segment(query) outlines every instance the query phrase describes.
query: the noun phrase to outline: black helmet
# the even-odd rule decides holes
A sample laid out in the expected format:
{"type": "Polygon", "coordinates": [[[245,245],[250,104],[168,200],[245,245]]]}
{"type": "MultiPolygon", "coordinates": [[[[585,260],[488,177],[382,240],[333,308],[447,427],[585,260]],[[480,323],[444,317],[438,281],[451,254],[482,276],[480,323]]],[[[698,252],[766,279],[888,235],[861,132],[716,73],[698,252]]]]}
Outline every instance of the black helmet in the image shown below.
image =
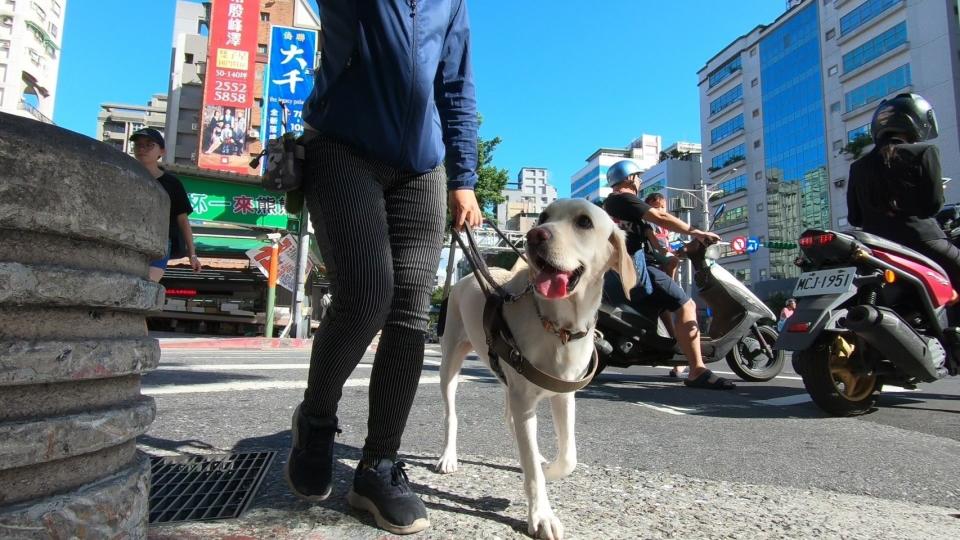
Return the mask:
{"type": "Polygon", "coordinates": [[[933,108],[928,101],[918,94],[908,93],[902,93],[888,100],[883,100],[874,113],[871,124],[871,132],[874,142],[878,143],[892,135],[897,134],[907,135],[908,142],[920,142],[936,138],[938,134],[938,127],[933,108]]]}

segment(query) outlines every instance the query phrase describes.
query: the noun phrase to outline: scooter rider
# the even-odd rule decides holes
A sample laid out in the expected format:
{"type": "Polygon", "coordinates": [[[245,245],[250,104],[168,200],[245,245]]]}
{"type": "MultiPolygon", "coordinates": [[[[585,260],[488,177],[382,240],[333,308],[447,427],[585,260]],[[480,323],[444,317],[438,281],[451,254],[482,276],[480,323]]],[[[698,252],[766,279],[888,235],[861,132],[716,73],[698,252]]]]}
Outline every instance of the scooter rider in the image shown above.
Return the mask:
{"type": "Polygon", "coordinates": [[[690,367],[685,384],[692,387],[714,389],[732,389],[736,386],[730,381],[713,374],[704,364],[700,348],[700,332],[696,321],[696,305],[673,280],[659,269],[647,266],[642,248],[644,241],[644,220],[675,232],[689,235],[709,245],[719,240],[719,236],[713,233],[700,231],[663,209],[652,207],[638,197],[641,170],[637,164],[630,160],[621,160],[607,170],[607,184],[614,190],[604,202],[604,209],[625,230],[627,249],[633,257],[637,270],[637,285],[631,290],[629,300],[625,299],[616,273],[609,271],[605,277],[604,294],[612,301],[626,302],[639,311],[644,312],[652,305],[660,311],[667,310],[673,312],[679,323],[675,325],[676,338],[681,350],[687,358],[690,367]]]}
{"type": "Polygon", "coordinates": [[[875,145],[873,149],[851,165],[847,195],[848,219],[850,224],[913,249],[936,262],[947,272],[954,289],[960,290],[960,251],[947,238],[935,218],[944,201],[941,168],[938,147],[923,142],[938,137],[938,127],[933,108],[922,96],[910,93],[903,93],[881,103],[874,113],[871,125],[871,132],[875,145]]]}

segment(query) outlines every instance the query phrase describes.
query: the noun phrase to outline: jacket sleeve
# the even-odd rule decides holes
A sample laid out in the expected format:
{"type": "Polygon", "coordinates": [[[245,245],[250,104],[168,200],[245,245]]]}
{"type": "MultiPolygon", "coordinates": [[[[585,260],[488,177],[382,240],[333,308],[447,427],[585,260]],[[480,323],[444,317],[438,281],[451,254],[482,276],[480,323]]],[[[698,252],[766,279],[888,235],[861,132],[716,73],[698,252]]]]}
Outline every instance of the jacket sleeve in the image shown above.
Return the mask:
{"type": "Polygon", "coordinates": [[[442,54],[435,83],[436,101],[442,126],[444,143],[446,148],[446,166],[449,190],[462,189],[473,189],[477,180],[478,122],[475,91],[470,54],[470,30],[465,0],[459,0],[452,6],[453,12],[444,42],[442,54]]]}
{"type": "Polygon", "coordinates": [[[922,217],[932,217],[942,208],[945,199],[943,189],[942,171],[938,147],[932,144],[924,151],[921,159],[922,171],[925,177],[922,181],[930,186],[930,196],[926,202],[922,217]]]}
{"type": "Polygon", "coordinates": [[[862,211],[856,196],[856,187],[860,180],[856,161],[850,166],[849,177],[846,194],[847,206],[847,219],[849,224],[853,226],[858,227],[862,225],[862,211]]]}

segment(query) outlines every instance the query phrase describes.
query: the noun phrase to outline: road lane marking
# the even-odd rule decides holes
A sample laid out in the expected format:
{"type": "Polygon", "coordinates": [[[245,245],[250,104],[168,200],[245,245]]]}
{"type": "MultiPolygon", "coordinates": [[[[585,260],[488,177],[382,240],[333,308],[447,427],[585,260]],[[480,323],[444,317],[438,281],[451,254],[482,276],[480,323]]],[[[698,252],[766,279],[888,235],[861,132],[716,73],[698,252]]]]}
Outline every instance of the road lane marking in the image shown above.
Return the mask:
{"type": "MultiPolygon", "coordinates": [[[[269,390],[292,389],[306,389],[306,380],[296,381],[243,381],[239,382],[184,385],[144,386],[141,391],[145,395],[153,396],[179,394],[269,390]]],[[[460,382],[485,382],[496,381],[495,376],[481,377],[460,374],[459,378],[460,382]]],[[[370,378],[347,379],[343,387],[362,387],[369,386],[370,378]]],[[[420,377],[419,384],[439,384],[440,380],[439,376],[420,377]]]]}
{"type": "Polygon", "coordinates": [[[769,406],[790,406],[813,401],[808,394],[804,393],[805,394],[797,394],[764,400],[753,400],[752,403],[769,406]]]}
{"type": "MultiPolygon", "coordinates": [[[[161,365],[156,371],[231,371],[235,370],[240,371],[277,370],[309,369],[310,363],[299,363],[297,364],[195,364],[173,365],[161,365]]],[[[372,364],[368,363],[361,363],[356,366],[358,368],[372,368],[372,364]]],[[[439,365],[439,362],[425,360],[424,365],[439,365]]]]}
{"type": "Polygon", "coordinates": [[[643,402],[633,402],[633,404],[646,408],[648,408],[656,411],[673,415],[686,415],[687,413],[670,406],[662,405],[658,406],[643,402]]]}

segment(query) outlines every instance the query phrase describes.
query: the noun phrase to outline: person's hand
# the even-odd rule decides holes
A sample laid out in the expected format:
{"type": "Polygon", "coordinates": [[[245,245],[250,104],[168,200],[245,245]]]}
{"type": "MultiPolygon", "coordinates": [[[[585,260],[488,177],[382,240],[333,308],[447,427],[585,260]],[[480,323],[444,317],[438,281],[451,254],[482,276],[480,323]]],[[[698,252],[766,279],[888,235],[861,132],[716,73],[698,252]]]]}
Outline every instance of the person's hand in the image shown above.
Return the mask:
{"type": "Polygon", "coordinates": [[[694,229],[690,231],[690,235],[695,238],[701,241],[704,245],[708,246],[720,241],[720,237],[716,233],[710,232],[701,231],[698,229],[694,229]]]}
{"type": "Polygon", "coordinates": [[[460,231],[465,224],[472,228],[480,226],[483,220],[483,216],[478,204],[474,191],[470,189],[460,189],[449,192],[449,208],[455,230],[460,231]]]}
{"type": "Polygon", "coordinates": [[[201,271],[201,264],[199,259],[196,254],[192,254],[189,256],[190,264],[192,269],[195,273],[201,271]]]}

